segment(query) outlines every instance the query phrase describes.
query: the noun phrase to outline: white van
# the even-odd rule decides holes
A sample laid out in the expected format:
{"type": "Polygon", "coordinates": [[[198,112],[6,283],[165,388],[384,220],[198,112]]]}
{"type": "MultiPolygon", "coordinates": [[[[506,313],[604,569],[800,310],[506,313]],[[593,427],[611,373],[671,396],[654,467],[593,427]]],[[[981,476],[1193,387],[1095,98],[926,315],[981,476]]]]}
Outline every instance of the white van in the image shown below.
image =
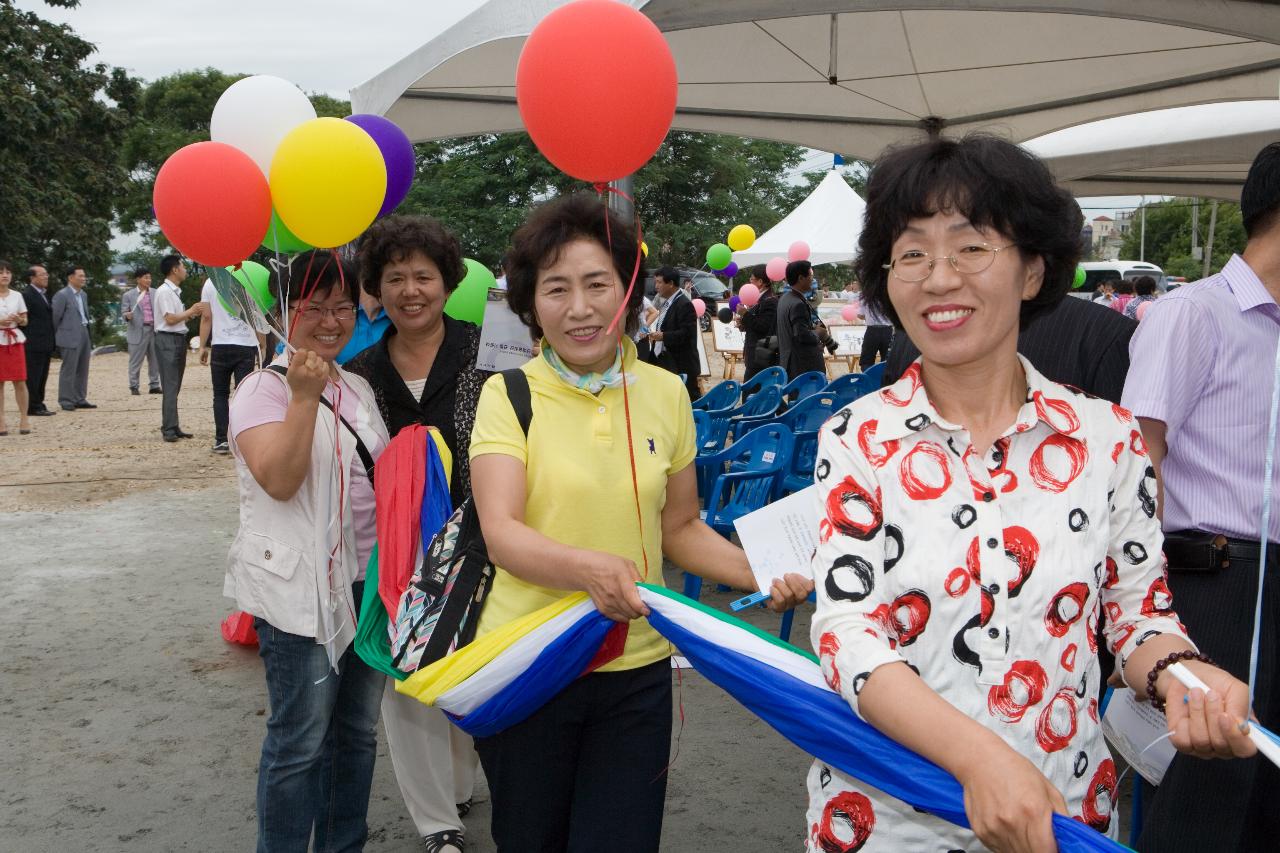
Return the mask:
{"type": "Polygon", "coordinates": [[[1153,264],[1139,261],[1115,260],[1098,262],[1086,262],[1079,265],[1085,270],[1086,276],[1084,284],[1078,289],[1072,291],[1072,294],[1084,298],[1094,298],[1098,285],[1104,281],[1118,281],[1122,279],[1132,280],[1144,276],[1149,276],[1155,279],[1158,292],[1164,292],[1167,286],[1165,274],[1161,268],[1153,264]]]}

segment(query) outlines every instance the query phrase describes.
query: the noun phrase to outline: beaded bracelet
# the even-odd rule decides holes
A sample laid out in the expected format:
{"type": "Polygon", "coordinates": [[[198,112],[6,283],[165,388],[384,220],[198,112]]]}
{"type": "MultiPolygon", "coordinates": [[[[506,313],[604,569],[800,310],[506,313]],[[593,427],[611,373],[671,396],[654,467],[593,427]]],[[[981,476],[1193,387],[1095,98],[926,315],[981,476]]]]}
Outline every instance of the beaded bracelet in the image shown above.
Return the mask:
{"type": "Polygon", "coordinates": [[[1184,650],[1169,654],[1155,664],[1148,675],[1146,685],[1146,692],[1148,700],[1155,709],[1164,713],[1166,706],[1166,702],[1158,698],[1155,689],[1155,684],[1159,674],[1172,664],[1185,660],[1197,660],[1212,666],[1218,665],[1208,657],[1193,650],[1184,650]]]}

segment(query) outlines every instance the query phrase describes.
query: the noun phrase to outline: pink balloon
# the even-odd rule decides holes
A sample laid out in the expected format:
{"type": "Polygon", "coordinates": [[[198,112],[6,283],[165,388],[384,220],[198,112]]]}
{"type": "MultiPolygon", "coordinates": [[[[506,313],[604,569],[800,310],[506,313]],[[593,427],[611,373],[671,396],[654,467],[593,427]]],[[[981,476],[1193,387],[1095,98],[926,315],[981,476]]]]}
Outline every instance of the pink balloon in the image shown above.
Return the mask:
{"type": "Polygon", "coordinates": [[[808,260],[810,256],[810,248],[806,241],[796,241],[789,246],[788,259],[791,262],[808,260]]]}
{"type": "Polygon", "coordinates": [[[841,315],[844,320],[850,323],[855,323],[857,319],[858,311],[857,307],[853,305],[846,305],[841,310],[841,315]]]}
{"type": "Polygon", "coordinates": [[[706,305],[705,301],[699,298],[692,299],[692,304],[698,317],[701,318],[704,314],[706,310],[706,305]]]}
{"type": "Polygon", "coordinates": [[[766,266],[766,274],[771,281],[779,282],[785,279],[785,274],[787,263],[787,259],[780,257],[775,257],[768,262],[766,266]]]}
{"type": "Polygon", "coordinates": [[[738,294],[741,304],[750,307],[756,305],[761,295],[757,286],[749,283],[742,286],[738,294]]]}

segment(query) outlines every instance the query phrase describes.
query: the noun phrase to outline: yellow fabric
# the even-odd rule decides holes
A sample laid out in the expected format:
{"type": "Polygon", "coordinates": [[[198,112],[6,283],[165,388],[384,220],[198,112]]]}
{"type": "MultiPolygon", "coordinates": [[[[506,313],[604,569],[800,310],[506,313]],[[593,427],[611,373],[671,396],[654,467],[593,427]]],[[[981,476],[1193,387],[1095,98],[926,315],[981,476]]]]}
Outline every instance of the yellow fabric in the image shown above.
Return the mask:
{"type": "Polygon", "coordinates": [[[444,472],[446,478],[446,482],[452,482],[452,468],[453,464],[452,455],[440,432],[436,427],[428,426],[427,428],[430,435],[440,456],[444,472]]]}
{"type": "Polygon", "coordinates": [[[395,684],[396,691],[411,696],[428,705],[433,705],[439,697],[474,675],[518,639],[534,629],[587,599],[586,593],[578,593],[562,598],[539,610],[501,626],[449,655],[422,669],[395,684]]]}
{"type": "MultiPolygon", "coordinates": [[[[470,448],[471,459],[488,454],[512,455],[526,465],[526,524],[553,540],[578,548],[606,552],[632,560],[643,575],[648,555],[648,583],[662,585],[661,511],[665,505],[667,478],[691,464],[696,454],[694,425],[687,391],[677,375],[637,360],[634,345],[625,339],[624,367],[636,380],[628,390],[644,538],[642,553],[627,445],[627,429],[622,388],[606,388],[598,395],[568,386],[541,357],[533,359],[522,368],[530,384],[533,417],[527,443],[508,399],[501,374],[489,378],[481,393],[470,448]]],[[[566,591],[546,588],[522,580],[499,568],[477,629],[479,637],[564,597],[566,591]]],[[[623,654],[600,671],[628,670],[652,663],[669,656],[669,644],[643,619],[632,621],[623,654]]]]}

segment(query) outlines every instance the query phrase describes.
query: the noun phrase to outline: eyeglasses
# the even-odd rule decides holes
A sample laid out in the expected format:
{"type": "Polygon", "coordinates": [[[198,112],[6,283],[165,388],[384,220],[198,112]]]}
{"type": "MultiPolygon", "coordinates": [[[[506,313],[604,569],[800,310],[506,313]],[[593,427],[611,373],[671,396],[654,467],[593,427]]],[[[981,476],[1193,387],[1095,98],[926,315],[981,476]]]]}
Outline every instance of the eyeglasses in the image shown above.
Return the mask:
{"type": "Polygon", "coordinates": [[[310,321],[318,322],[324,319],[326,315],[331,316],[338,321],[349,321],[353,319],[355,310],[354,306],[342,306],[335,308],[327,308],[316,306],[310,306],[299,311],[302,317],[310,321]]]}
{"type": "Polygon", "coordinates": [[[900,280],[907,282],[918,282],[926,280],[932,272],[937,261],[947,260],[957,272],[963,274],[973,274],[980,273],[991,267],[998,252],[1012,247],[1017,244],[995,247],[987,243],[965,245],[951,255],[935,258],[925,252],[917,250],[909,250],[882,267],[891,271],[900,280]]]}

